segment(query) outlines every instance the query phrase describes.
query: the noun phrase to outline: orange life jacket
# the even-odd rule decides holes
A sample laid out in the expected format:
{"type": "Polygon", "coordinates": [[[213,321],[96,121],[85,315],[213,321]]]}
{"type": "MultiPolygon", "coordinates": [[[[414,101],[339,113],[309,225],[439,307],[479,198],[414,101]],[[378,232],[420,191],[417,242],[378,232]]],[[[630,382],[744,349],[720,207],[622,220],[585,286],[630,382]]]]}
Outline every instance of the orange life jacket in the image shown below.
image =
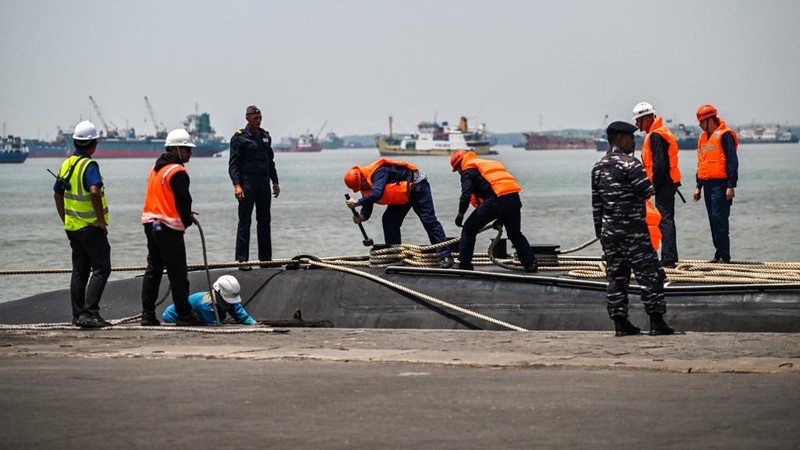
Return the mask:
{"type": "Polygon", "coordinates": [[[654,250],[658,250],[660,245],[662,235],[660,231],[659,226],[661,219],[661,214],[649,199],[645,200],[646,208],[646,222],[654,250]]]}
{"type": "Polygon", "coordinates": [[[183,232],[185,228],[176,207],[174,193],[170,184],[172,177],[179,172],[187,172],[186,168],[180,164],[170,164],[161,168],[159,172],[155,172],[155,165],[151,170],[148,178],[142,215],[140,220],[142,224],[150,223],[157,220],[170,228],[183,232]]]}
{"type": "MultiPolygon", "coordinates": [[[[409,203],[410,195],[413,185],[410,180],[400,180],[402,181],[388,182],[386,183],[382,197],[375,203],[383,205],[401,205],[409,203]]],[[[417,166],[407,162],[382,158],[369,165],[365,166],[359,168],[371,189],[361,190],[362,196],[369,196],[371,192],[372,181],[371,179],[374,172],[379,168],[386,165],[403,167],[413,172],[418,170],[417,166]]]]}
{"type": "Polygon", "coordinates": [[[727,164],[725,154],[722,145],[722,138],[725,133],[729,133],[733,136],[735,145],[734,150],[738,152],[738,136],[733,130],[727,127],[724,121],[720,120],[719,127],[712,134],[709,139],[707,132],[703,132],[698,142],[698,155],[697,178],[701,180],[718,179],[727,179],[727,164]]]}
{"type": "MultiPolygon", "coordinates": [[[[522,191],[521,187],[517,184],[514,177],[510,174],[502,163],[498,161],[475,158],[472,158],[466,161],[462,160],[461,166],[463,170],[476,168],[484,179],[489,183],[493,191],[498,197],[522,191]]],[[[471,199],[471,204],[475,207],[483,200],[473,195],[471,199]]]]}
{"type": "Polygon", "coordinates": [[[653,177],[653,157],[650,145],[650,140],[653,133],[659,134],[668,144],[668,153],[670,169],[670,177],[675,184],[681,182],[681,174],[678,161],[678,150],[677,139],[663,123],[663,117],[656,118],[642,144],[641,151],[642,163],[648,177],[652,183],[653,177]]]}

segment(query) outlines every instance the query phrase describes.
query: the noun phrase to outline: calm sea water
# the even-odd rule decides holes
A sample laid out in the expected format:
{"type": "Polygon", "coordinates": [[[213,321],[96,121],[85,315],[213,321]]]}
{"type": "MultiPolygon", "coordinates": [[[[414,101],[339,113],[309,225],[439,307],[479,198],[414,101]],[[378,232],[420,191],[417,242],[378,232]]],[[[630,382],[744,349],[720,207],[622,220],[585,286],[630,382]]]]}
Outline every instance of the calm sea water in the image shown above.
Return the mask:
{"type": "MultiPolygon", "coordinates": [[[[360,234],[344,204],[342,174],[354,164],[366,164],[378,158],[377,149],[329,150],[314,154],[275,154],[282,192],[272,206],[273,257],[286,258],[301,254],[324,256],[366,254],[360,234]]],[[[732,256],[737,260],[768,261],[800,261],[800,215],[797,210],[799,194],[800,144],[740,146],[740,179],[731,219],[732,256]]],[[[589,172],[601,153],[593,150],[561,150],[531,151],[499,146],[497,158],[505,163],[523,187],[523,231],[532,243],[553,243],[568,249],[594,236],[591,216],[589,172]]],[[[45,169],[58,170],[60,159],[30,159],[22,165],[0,164],[0,226],[2,230],[0,269],[70,268],[70,248],[53,204],[52,191],[53,178],[45,169]]],[[[145,237],[139,221],[146,178],[153,161],[148,159],[99,160],[106,185],[111,223],[109,229],[113,266],[145,265],[146,255],[145,237]]],[[[194,207],[206,236],[209,262],[233,261],[237,209],[227,171],[227,158],[195,158],[188,163],[194,207]]],[[[682,259],[708,259],[714,255],[704,204],[691,202],[696,160],[694,151],[681,151],[680,164],[686,181],[682,190],[689,203],[676,203],[679,254],[682,259]]],[[[459,193],[458,176],[450,171],[448,157],[421,157],[408,159],[429,174],[437,212],[449,236],[457,236],[460,230],[453,224],[459,193]]],[[[69,275],[0,275],[0,302],[69,286],[69,275]]],[[[426,235],[416,216],[411,211],[403,228],[403,242],[428,244],[426,235]]],[[[189,263],[203,263],[201,241],[195,226],[186,235],[189,263]]],[[[380,206],[372,220],[364,223],[369,236],[381,243],[380,206]]],[[[489,234],[478,239],[477,251],[486,251],[489,234]]],[[[111,279],[134,277],[138,273],[114,272],[111,279]]],[[[597,244],[581,253],[599,255],[597,244]]],[[[250,256],[256,255],[254,229],[250,256]]]]}

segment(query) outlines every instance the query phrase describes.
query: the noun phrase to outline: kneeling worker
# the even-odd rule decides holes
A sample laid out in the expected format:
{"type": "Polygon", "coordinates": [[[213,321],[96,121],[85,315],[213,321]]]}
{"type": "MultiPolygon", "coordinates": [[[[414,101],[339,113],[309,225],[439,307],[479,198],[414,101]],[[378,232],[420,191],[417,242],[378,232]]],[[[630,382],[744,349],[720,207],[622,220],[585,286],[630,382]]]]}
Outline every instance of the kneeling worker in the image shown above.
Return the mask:
{"type": "Polygon", "coordinates": [[[641,288],[641,301],[650,319],[650,335],[665,335],[674,334],[674,330],[662,318],[666,312],[664,293],[665,272],[659,261],[648,231],[645,200],[654,195],[654,189],[640,162],[632,156],[635,144],[634,132],[638,129],[629,123],[618,121],[608,125],[607,134],[611,149],[594,166],[591,173],[592,204],[595,232],[602,245],[607,265],[607,311],[615,326],[616,336],[638,335],[641,330],[628,320],[628,291],[632,269],[641,288]]]}
{"type": "MultiPolygon", "coordinates": [[[[205,324],[214,325],[220,325],[228,314],[239,324],[246,325],[256,325],[256,321],[249,315],[241,304],[240,285],[237,279],[230,275],[225,275],[218,278],[214,284],[212,293],[204,292],[196,292],[189,296],[189,301],[191,305],[193,314],[199,317],[205,324]],[[215,304],[217,309],[215,314],[214,310],[215,304]],[[211,294],[215,296],[212,300],[211,294]]],[[[174,305],[170,305],[163,313],[162,318],[166,323],[175,323],[178,318],[174,305]]]]}
{"type": "MultiPolygon", "coordinates": [[[[427,180],[427,174],[420,172],[415,164],[382,158],[366,166],[355,166],[345,173],[344,182],[354,192],[361,191],[362,196],[359,200],[349,199],[345,202],[349,208],[362,207],[360,215],[352,217],[356,224],[368,220],[376,203],[388,206],[382,217],[385,243],[389,245],[401,244],[401,225],[409,210],[413,208],[420,219],[428,235],[431,244],[437,244],[445,241],[446,237],[443,227],[436,217],[430,185],[427,180]]],[[[442,258],[441,267],[446,268],[452,267],[453,259],[449,248],[443,247],[436,250],[442,258]]]]}
{"type": "Polygon", "coordinates": [[[521,231],[521,202],[519,194],[522,190],[513,177],[501,162],[493,160],[478,159],[475,152],[460,150],[451,155],[450,161],[453,172],[459,172],[461,179],[461,195],[455,223],[459,228],[463,225],[459,250],[460,269],[473,270],[472,260],[476,237],[481,228],[497,218],[505,226],[509,239],[515,248],[520,261],[526,272],[537,272],[538,268],[535,255],[527,239],[521,231]],[[464,221],[464,216],[471,203],[477,209],[464,221]]]}

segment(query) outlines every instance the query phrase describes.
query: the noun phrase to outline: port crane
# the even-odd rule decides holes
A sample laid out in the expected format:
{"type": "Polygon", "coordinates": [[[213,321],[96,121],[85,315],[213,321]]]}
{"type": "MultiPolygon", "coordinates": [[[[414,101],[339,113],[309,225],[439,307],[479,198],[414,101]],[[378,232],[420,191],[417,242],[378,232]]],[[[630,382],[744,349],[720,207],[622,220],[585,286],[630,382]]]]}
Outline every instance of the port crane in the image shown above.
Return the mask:
{"type": "Polygon", "coordinates": [[[323,124],[318,131],[314,136],[314,138],[315,136],[318,140],[322,132],[326,126],[328,122],[328,120],[325,120],[323,124]]]}
{"type": "Polygon", "coordinates": [[[100,108],[92,96],[90,94],[89,98],[91,103],[93,107],[105,130],[107,137],[119,137],[119,132],[115,124],[109,120],[107,121],[100,108]],[[109,128],[109,122],[112,125],[109,128]]]}
{"type": "Polygon", "coordinates": [[[144,96],[144,100],[154,128],[156,133],[156,138],[166,138],[167,134],[166,128],[164,124],[158,119],[152,106],[147,96],[144,96]]]}

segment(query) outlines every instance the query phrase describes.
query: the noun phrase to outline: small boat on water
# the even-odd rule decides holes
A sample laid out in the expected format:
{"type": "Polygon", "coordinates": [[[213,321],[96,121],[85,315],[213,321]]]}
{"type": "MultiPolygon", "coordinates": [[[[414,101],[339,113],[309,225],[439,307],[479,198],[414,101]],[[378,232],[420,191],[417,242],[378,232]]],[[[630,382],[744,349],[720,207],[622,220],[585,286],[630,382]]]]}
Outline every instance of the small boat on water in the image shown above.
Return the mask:
{"type": "Polygon", "coordinates": [[[394,136],[392,128],[393,120],[390,116],[389,122],[390,131],[388,136],[376,136],[376,144],[381,156],[416,156],[427,155],[436,156],[449,155],[458,150],[465,150],[472,151],[479,155],[491,154],[491,146],[490,139],[484,125],[477,129],[469,128],[465,117],[461,117],[458,127],[449,127],[447,122],[420,122],[417,127],[418,133],[399,137],[394,136]]]}
{"type": "Polygon", "coordinates": [[[9,135],[0,137],[0,163],[23,163],[29,157],[29,151],[24,141],[20,137],[9,135]]]}
{"type": "Polygon", "coordinates": [[[294,145],[290,147],[289,152],[318,152],[322,151],[322,146],[316,137],[309,133],[301,134],[297,139],[294,145]]]}
{"type": "Polygon", "coordinates": [[[302,134],[298,138],[291,137],[282,137],[278,143],[273,143],[272,148],[274,152],[321,152],[323,147],[313,134],[308,133],[302,134]]]}

